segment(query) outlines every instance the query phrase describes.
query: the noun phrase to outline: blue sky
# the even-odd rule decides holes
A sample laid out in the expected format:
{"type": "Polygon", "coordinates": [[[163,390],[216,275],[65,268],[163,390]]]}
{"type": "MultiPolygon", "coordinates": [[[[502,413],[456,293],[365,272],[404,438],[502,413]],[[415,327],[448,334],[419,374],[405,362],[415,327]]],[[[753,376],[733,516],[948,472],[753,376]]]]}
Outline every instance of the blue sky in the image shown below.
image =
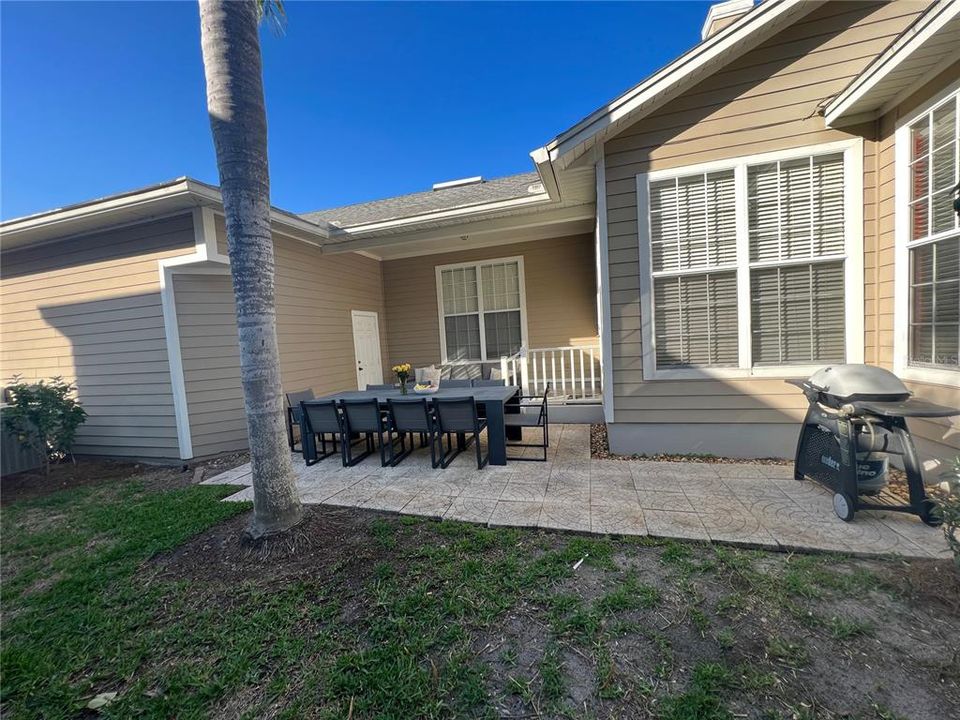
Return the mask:
{"type": "MultiPolygon", "coordinates": [[[[287,0],[288,31],[281,37],[262,32],[273,203],[281,208],[302,212],[430,188],[433,182],[474,175],[493,177],[532,170],[529,152],[696,43],[709,2],[568,3],[310,3],[287,0]]],[[[215,184],[218,175],[206,115],[197,5],[186,2],[3,2],[0,6],[0,216],[6,219],[187,175],[215,184]]]]}

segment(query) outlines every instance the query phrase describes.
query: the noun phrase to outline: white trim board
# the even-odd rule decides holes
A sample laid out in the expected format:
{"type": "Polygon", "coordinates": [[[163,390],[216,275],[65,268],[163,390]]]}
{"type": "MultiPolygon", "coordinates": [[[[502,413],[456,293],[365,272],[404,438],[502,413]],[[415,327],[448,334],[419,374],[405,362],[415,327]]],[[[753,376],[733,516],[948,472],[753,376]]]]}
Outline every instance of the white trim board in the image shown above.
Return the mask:
{"type": "Polygon", "coordinates": [[[596,241],[595,254],[597,266],[598,302],[598,330],[600,337],[601,375],[603,414],[606,423],[614,423],[614,376],[612,344],[612,313],[610,293],[609,254],[605,161],[601,152],[601,159],[596,165],[596,241]]]}
{"type": "MultiPolygon", "coordinates": [[[[793,377],[809,375],[823,365],[752,366],[749,271],[759,265],[749,262],[746,191],[746,170],[748,165],[810,156],[843,152],[845,197],[844,209],[845,247],[843,256],[845,295],[845,353],[847,363],[863,363],[864,348],[863,168],[863,140],[853,140],[797,148],[636,175],[640,283],[642,362],[644,380],[695,380],[708,378],[793,377]],[[649,218],[649,183],[656,180],[733,169],[735,174],[737,243],[738,341],[738,367],[656,369],[655,311],[653,305],[653,280],[649,218]]],[[[830,258],[806,258],[795,261],[800,265],[823,261],[830,258]]],[[[708,269],[698,269],[690,272],[703,273],[708,269]]],[[[779,266],[789,263],[777,262],[772,265],[779,266]]]]}
{"type": "Polygon", "coordinates": [[[217,252],[213,211],[207,207],[197,207],[193,212],[195,250],[192,254],[158,260],[159,283],[172,396],[174,409],[180,458],[185,460],[193,458],[192,439],[189,418],[189,413],[182,359],[173,276],[178,273],[205,274],[220,274],[229,273],[228,260],[217,252]],[[209,265],[205,263],[217,263],[223,266],[209,265]]]}

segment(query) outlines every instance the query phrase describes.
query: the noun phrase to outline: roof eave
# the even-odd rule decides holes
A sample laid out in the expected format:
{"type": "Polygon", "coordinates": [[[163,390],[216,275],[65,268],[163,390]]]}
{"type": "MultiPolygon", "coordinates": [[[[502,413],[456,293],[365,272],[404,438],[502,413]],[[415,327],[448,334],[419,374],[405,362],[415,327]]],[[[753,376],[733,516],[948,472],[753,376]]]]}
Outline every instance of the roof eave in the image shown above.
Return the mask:
{"type": "MultiPolygon", "coordinates": [[[[909,27],[858,76],[826,106],[824,113],[825,124],[832,127],[841,127],[875,119],[886,112],[903,98],[899,94],[891,101],[880,91],[884,80],[919,50],[937,39],[939,35],[951,28],[956,32],[955,26],[960,16],[960,0],[938,0],[909,27]]],[[[942,70],[960,60],[960,51],[945,51],[944,56],[937,67],[942,70]]]]}
{"type": "Polygon", "coordinates": [[[698,44],[639,84],[560,134],[548,143],[531,153],[542,177],[549,174],[546,167],[548,158],[554,172],[564,169],[596,143],[600,143],[628,123],[634,122],[660,107],[685,89],[683,81],[693,79],[698,82],[714,72],[720,67],[753,48],[769,36],[762,30],[779,27],[776,20],[798,19],[822,5],[826,0],[767,0],[713,36],[698,44]]]}

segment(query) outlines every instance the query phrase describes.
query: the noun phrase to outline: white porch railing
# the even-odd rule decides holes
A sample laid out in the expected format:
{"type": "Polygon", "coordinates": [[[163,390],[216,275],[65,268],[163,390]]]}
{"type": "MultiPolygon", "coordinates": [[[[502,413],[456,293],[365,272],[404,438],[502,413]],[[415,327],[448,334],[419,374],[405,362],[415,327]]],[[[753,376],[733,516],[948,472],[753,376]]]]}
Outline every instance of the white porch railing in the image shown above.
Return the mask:
{"type": "Polygon", "coordinates": [[[600,401],[602,397],[602,380],[600,346],[572,346],[531,349],[522,349],[516,354],[500,358],[501,374],[508,384],[520,386],[525,394],[534,395],[542,393],[549,382],[551,386],[551,398],[558,401],[600,401]]]}

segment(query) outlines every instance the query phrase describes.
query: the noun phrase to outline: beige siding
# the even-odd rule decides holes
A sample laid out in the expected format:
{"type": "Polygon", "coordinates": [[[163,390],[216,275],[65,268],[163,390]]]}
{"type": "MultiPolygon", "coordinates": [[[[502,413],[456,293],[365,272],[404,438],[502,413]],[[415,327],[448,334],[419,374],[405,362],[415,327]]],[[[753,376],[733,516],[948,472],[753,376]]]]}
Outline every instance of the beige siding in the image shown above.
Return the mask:
{"type": "Polygon", "coordinates": [[[554,239],[490,247],[387,261],[383,263],[384,292],[386,297],[388,338],[391,362],[408,362],[420,366],[441,362],[440,331],[435,270],[436,266],[506,257],[522,256],[524,260],[528,339],[531,348],[586,344],[596,341],[596,276],[593,237],[588,234],[554,239]]]}
{"type": "Polygon", "coordinates": [[[229,273],[215,275],[203,274],[174,274],[174,284],[183,371],[193,452],[196,458],[247,447],[247,434],[240,374],[239,354],[232,286],[229,273]]]}
{"type": "MultiPolygon", "coordinates": [[[[275,238],[277,319],[283,389],[288,392],[311,388],[318,394],[356,388],[356,362],[353,341],[351,310],[373,311],[379,314],[382,356],[385,377],[389,374],[385,315],[380,261],[356,254],[321,254],[319,247],[277,234],[275,238]]],[[[218,246],[226,253],[225,228],[222,217],[216,219],[218,246]]]]}
{"type": "Polygon", "coordinates": [[[0,374],[5,380],[17,372],[30,381],[60,375],[77,383],[79,397],[90,416],[78,434],[77,453],[135,457],[176,458],[179,454],[159,288],[158,259],[192,253],[194,240],[191,215],[177,217],[3,253],[0,290],[3,344],[0,356],[0,374]]]}
{"type": "MultiPolygon", "coordinates": [[[[878,250],[876,266],[867,271],[867,287],[875,301],[867,305],[867,328],[872,328],[873,344],[868,344],[866,357],[869,362],[893,369],[894,345],[895,261],[895,132],[898,119],[911,116],[922,105],[960,77],[960,63],[956,63],[933,79],[880,119],[877,147],[878,166],[877,171],[878,181],[875,199],[878,222],[875,242],[878,250]]],[[[931,452],[943,457],[960,454],[960,420],[955,419],[915,420],[910,422],[911,429],[917,437],[926,442],[931,452]]],[[[957,384],[951,386],[914,382],[908,384],[918,397],[960,408],[960,375],[957,384]]]]}
{"type": "Polygon", "coordinates": [[[859,137],[864,139],[864,221],[867,343],[871,346],[876,331],[872,323],[876,293],[872,274],[876,261],[876,204],[869,201],[876,193],[875,124],[837,130],[827,128],[816,110],[820,104],[842,89],[918,15],[925,3],[833,2],[822,7],[605,144],[615,406],[615,422],[672,422],[797,423],[806,405],[802,395],[779,380],[642,382],[640,327],[638,242],[635,178],[638,173],[859,137]]]}

